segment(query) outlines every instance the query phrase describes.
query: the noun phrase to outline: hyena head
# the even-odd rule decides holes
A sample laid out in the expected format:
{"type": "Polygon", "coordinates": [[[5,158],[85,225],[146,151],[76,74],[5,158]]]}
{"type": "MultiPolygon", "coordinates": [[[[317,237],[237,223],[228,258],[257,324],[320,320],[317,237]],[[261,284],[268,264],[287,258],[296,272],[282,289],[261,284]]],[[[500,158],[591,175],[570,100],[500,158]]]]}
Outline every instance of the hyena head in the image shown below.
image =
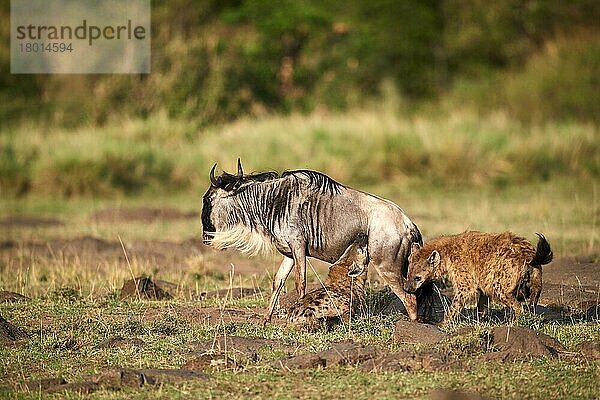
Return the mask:
{"type": "Polygon", "coordinates": [[[369,260],[367,245],[368,239],[367,235],[361,233],[356,238],[353,243],[349,246],[340,258],[335,264],[340,265],[347,266],[347,276],[352,277],[358,277],[366,271],[369,260]]]}
{"type": "Polygon", "coordinates": [[[434,280],[436,270],[439,266],[441,259],[439,252],[436,250],[430,251],[425,251],[419,244],[413,243],[409,257],[409,262],[408,275],[405,282],[404,290],[409,293],[414,293],[425,283],[434,280]]]}

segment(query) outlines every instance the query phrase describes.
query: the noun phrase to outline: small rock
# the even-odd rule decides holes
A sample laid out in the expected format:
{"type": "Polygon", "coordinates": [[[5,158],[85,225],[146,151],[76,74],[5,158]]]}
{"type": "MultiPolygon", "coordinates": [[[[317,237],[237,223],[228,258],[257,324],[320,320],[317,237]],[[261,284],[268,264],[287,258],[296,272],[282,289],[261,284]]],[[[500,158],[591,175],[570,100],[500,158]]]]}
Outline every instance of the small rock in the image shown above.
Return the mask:
{"type": "Polygon", "coordinates": [[[121,300],[130,299],[137,299],[144,300],[142,299],[157,300],[168,300],[174,297],[162,287],[147,277],[137,277],[139,278],[132,279],[125,282],[121,290],[120,298],[121,300]]]}
{"type": "Polygon", "coordinates": [[[394,339],[395,342],[404,343],[418,343],[433,344],[441,342],[450,336],[434,325],[401,320],[395,324],[394,339]]]}

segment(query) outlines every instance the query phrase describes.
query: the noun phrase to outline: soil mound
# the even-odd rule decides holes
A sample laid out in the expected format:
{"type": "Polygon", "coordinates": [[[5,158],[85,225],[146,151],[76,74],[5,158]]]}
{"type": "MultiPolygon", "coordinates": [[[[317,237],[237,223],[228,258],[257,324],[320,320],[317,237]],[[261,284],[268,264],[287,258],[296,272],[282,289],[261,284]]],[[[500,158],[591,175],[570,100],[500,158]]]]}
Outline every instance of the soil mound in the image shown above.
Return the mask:
{"type": "Polygon", "coordinates": [[[106,222],[113,223],[119,221],[131,221],[150,222],[164,220],[191,219],[199,217],[199,212],[186,212],[173,208],[156,208],[140,207],[138,208],[115,208],[100,210],[93,213],[90,217],[90,219],[100,222],[106,222]]]}
{"type": "Polygon", "coordinates": [[[488,347],[494,350],[482,356],[485,360],[503,361],[509,361],[526,358],[547,357],[555,357],[560,351],[564,351],[564,348],[560,342],[552,337],[527,328],[506,326],[492,328],[489,334],[488,347]]]}
{"type": "Polygon", "coordinates": [[[138,299],[141,300],[166,300],[171,299],[174,297],[157,283],[153,282],[150,278],[144,277],[137,277],[137,278],[126,281],[121,289],[120,298],[122,300],[138,299]]]}
{"type": "Polygon", "coordinates": [[[182,365],[181,369],[194,370],[198,370],[202,371],[209,370],[236,369],[239,367],[236,361],[228,357],[227,355],[221,353],[219,354],[203,354],[188,361],[182,365]]]}
{"type": "Polygon", "coordinates": [[[14,292],[6,291],[0,291],[0,303],[11,303],[31,300],[30,298],[14,292]]]}

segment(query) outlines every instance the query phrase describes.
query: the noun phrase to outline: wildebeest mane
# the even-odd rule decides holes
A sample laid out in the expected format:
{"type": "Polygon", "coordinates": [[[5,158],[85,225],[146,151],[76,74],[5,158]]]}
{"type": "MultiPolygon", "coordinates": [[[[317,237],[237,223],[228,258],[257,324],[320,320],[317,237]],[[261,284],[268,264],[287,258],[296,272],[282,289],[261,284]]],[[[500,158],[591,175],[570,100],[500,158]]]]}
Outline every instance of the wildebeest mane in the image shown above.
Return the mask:
{"type": "Polygon", "coordinates": [[[308,179],[309,186],[313,188],[318,190],[321,194],[331,194],[329,195],[339,194],[340,192],[345,186],[344,186],[328,176],[322,173],[316,171],[308,170],[292,170],[283,172],[281,176],[283,178],[289,176],[302,176],[308,179]]]}
{"type": "Polygon", "coordinates": [[[285,178],[289,176],[306,179],[310,188],[316,189],[319,193],[333,195],[338,194],[345,186],[339,183],[325,174],[316,171],[308,170],[290,170],[284,172],[280,175],[274,171],[255,173],[240,176],[224,173],[219,178],[221,183],[219,187],[228,191],[234,191],[243,190],[247,183],[265,182],[285,178]]]}

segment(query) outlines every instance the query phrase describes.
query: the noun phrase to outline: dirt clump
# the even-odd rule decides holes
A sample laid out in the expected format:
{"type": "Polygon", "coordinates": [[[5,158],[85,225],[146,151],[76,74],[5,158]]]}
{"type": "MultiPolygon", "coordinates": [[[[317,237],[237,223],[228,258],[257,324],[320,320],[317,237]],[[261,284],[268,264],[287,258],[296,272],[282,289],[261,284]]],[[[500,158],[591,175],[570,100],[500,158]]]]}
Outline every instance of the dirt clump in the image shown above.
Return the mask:
{"type": "Polygon", "coordinates": [[[82,382],[67,383],[50,387],[42,391],[48,394],[56,393],[71,392],[75,392],[81,394],[90,394],[102,388],[97,384],[93,382],[87,381],[82,382]]]}
{"type": "Polygon", "coordinates": [[[331,349],[325,350],[317,353],[325,362],[325,366],[338,366],[359,364],[367,360],[371,359],[379,354],[379,351],[375,347],[358,344],[351,342],[340,342],[332,344],[331,349]]]}
{"type": "Polygon", "coordinates": [[[578,349],[586,359],[593,360],[600,360],[600,340],[595,340],[593,341],[588,341],[581,343],[578,347],[578,349]]]}
{"type": "Polygon", "coordinates": [[[0,227],[4,227],[8,228],[15,227],[35,228],[61,226],[64,225],[62,221],[54,218],[48,218],[36,216],[24,216],[12,215],[0,219],[0,227]]]}
{"type": "Polygon", "coordinates": [[[182,366],[181,369],[192,370],[197,371],[231,369],[238,369],[238,363],[234,360],[230,358],[225,354],[220,353],[218,354],[203,354],[185,362],[182,366]]]}
{"type": "Polygon", "coordinates": [[[283,371],[288,371],[304,369],[311,369],[322,368],[326,367],[326,360],[322,358],[319,354],[313,353],[309,353],[296,356],[289,358],[277,360],[273,365],[275,368],[285,370],[283,371]]]}
{"type": "Polygon", "coordinates": [[[586,319],[591,322],[600,320],[600,305],[593,305],[586,310],[585,315],[586,319]]]}
{"type": "Polygon", "coordinates": [[[107,339],[98,344],[97,347],[102,349],[111,348],[123,348],[138,347],[142,347],[147,344],[141,339],[137,338],[126,338],[122,336],[114,336],[107,339]]]}
{"type": "Polygon", "coordinates": [[[361,365],[361,369],[365,371],[425,371],[432,372],[448,370],[454,364],[448,355],[440,351],[426,351],[420,352],[413,349],[405,349],[390,353],[382,354],[378,357],[369,360],[361,365]]]}
{"type": "Polygon", "coordinates": [[[29,297],[22,295],[18,293],[7,291],[0,291],[0,303],[12,303],[31,300],[29,297]]]}
{"type": "Polygon", "coordinates": [[[67,382],[62,376],[57,378],[49,378],[27,381],[23,383],[18,385],[19,390],[27,392],[33,392],[44,391],[56,386],[63,385],[67,384],[67,382]]]}
{"type": "Polygon", "coordinates": [[[163,384],[175,384],[186,381],[208,379],[209,375],[198,371],[183,369],[142,369],[118,368],[116,369],[108,370],[98,375],[91,378],[92,382],[104,388],[111,389],[118,389],[122,387],[128,387],[137,388],[148,385],[152,386],[163,384]]]}
{"type": "Polygon", "coordinates": [[[447,339],[450,336],[441,330],[441,329],[434,325],[426,324],[415,322],[400,320],[395,324],[394,341],[400,343],[416,343],[433,344],[441,342],[447,339]]]}
{"type": "Polygon", "coordinates": [[[51,378],[27,382],[19,386],[22,391],[41,391],[48,394],[55,393],[60,393],[68,391],[83,394],[89,394],[101,389],[115,390],[119,390],[126,387],[131,388],[139,388],[145,386],[155,386],[165,384],[176,384],[187,381],[194,380],[204,380],[209,378],[209,375],[196,371],[184,369],[145,369],[117,368],[108,370],[96,375],[91,376],[82,381],[69,383],[62,378],[51,378]]]}
{"type": "Polygon", "coordinates": [[[299,369],[322,368],[335,366],[354,365],[360,364],[379,355],[379,350],[374,347],[354,343],[351,341],[345,341],[332,344],[330,349],[324,350],[319,352],[299,355],[293,357],[281,359],[272,364],[276,368],[287,370],[299,369]]]}
{"type": "Polygon", "coordinates": [[[22,340],[25,340],[29,338],[29,334],[20,328],[16,326],[9,322],[0,315],[0,343],[7,345],[16,343],[22,340]]]}
{"type": "Polygon", "coordinates": [[[89,218],[95,221],[112,223],[120,221],[128,221],[151,222],[165,220],[190,219],[199,217],[199,212],[186,212],[173,208],[158,208],[140,207],[138,208],[115,208],[99,210],[93,213],[89,218]]]}
{"type": "Polygon", "coordinates": [[[564,351],[564,348],[560,342],[552,337],[527,328],[512,326],[501,326],[493,328],[489,333],[488,338],[488,348],[494,349],[490,352],[482,356],[483,359],[491,361],[512,361],[517,359],[543,357],[556,357],[560,351],[564,351]]]}
{"type": "Polygon", "coordinates": [[[430,394],[429,399],[432,400],[487,400],[488,398],[472,392],[467,392],[458,390],[444,389],[434,389],[430,394]]]}
{"type": "Polygon", "coordinates": [[[126,281],[121,290],[119,299],[124,300],[129,300],[133,299],[144,300],[168,300],[174,298],[170,293],[157,283],[153,282],[149,277],[138,277],[137,278],[126,281]]]}

